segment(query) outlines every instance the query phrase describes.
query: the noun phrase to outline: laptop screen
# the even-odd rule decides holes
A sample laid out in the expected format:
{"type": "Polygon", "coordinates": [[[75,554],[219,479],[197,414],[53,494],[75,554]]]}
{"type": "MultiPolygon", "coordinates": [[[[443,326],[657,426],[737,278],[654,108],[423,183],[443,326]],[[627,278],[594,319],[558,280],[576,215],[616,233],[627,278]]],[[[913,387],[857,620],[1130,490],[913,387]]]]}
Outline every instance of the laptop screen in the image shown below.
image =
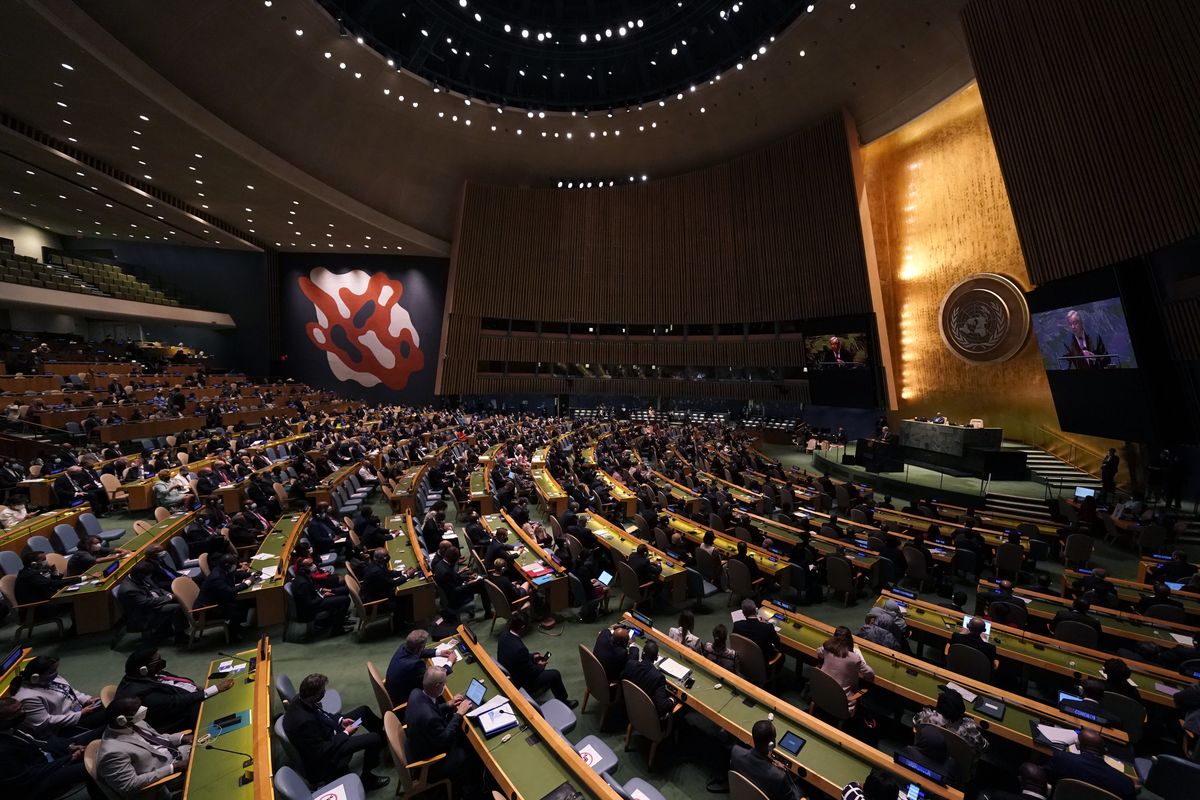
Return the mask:
{"type": "Polygon", "coordinates": [[[465,694],[466,698],[475,706],[481,705],[486,695],[486,686],[478,679],[473,678],[465,694]]]}
{"type": "Polygon", "coordinates": [[[1075,499],[1082,499],[1088,497],[1095,497],[1095,489],[1084,487],[1075,487],[1075,499]]]}
{"type": "MultiPolygon", "coordinates": [[[[990,637],[991,627],[992,623],[990,621],[984,620],[985,628],[983,636],[985,640],[990,637]]],[[[974,617],[971,615],[964,616],[962,625],[964,629],[967,629],[969,624],[974,617]]]]}
{"type": "Polygon", "coordinates": [[[606,571],[602,571],[598,578],[599,582],[606,587],[610,585],[613,579],[613,575],[606,571]]]}

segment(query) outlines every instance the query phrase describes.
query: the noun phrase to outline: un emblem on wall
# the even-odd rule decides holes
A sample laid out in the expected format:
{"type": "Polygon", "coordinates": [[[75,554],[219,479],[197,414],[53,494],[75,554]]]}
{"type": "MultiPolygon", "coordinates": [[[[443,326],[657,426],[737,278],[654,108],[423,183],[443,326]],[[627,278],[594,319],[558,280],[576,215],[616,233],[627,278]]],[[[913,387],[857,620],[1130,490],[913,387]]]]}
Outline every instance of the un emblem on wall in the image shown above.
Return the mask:
{"type": "Polygon", "coordinates": [[[956,356],[970,363],[996,363],[1006,360],[1016,354],[1025,342],[1030,327],[1030,315],[1023,292],[1011,279],[995,273],[978,273],[963,280],[953,286],[942,301],[939,328],[944,343],[956,356]]]}

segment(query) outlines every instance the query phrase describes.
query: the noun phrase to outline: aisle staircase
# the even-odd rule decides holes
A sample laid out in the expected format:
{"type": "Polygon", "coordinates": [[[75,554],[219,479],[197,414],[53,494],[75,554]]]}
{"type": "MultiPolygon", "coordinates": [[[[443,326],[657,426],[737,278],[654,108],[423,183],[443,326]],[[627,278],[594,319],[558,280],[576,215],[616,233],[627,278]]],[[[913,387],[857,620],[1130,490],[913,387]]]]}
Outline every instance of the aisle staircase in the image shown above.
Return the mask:
{"type": "Polygon", "coordinates": [[[1052,517],[1047,499],[990,492],[986,496],[983,510],[997,514],[1011,516],[1021,519],[1029,519],[1047,522],[1052,521],[1052,517]]]}
{"type": "Polygon", "coordinates": [[[1092,488],[1098,490],[1102,487],[1100,479],[1083,470],[1076,467],[1039,448],[1023,444],[1009,445],[1005,446],[1013,446],[1025,453],[1027,465],[1030,471],[1032,480],[1050,486],[1053,495],[1057,496],[1060,485],[1064,496],[1072,496],[1075,487],[1092,488]]]}

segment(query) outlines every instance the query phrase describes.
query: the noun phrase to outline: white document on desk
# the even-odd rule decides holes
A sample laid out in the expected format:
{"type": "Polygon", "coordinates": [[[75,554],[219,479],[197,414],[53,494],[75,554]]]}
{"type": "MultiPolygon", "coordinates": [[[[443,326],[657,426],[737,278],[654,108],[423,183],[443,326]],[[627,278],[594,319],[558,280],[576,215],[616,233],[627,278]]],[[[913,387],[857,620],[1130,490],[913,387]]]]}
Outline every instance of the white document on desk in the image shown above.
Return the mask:
{"type": "Polygon", "coordinates": [[[662,657],[656,665],[661,671],[680,682],[686,681],[691,674],[691,671],[683,665],[668,657],[662,657]]]}
{"type": "Polygon", "coordinates": [[[1049,741],[1054,744],[1068,746],[1076,743],[1077,739],[1077,735],[1076,730],[1039,724],[1035,726],[1039,733],[1049,741]]]}
{"type": "Polygon", "coordinates": [[[483,704],[469,711],[466,716],[470,718],[478,717],[510,702],[508,698],[502,694],[498,694],[483,704]]]}
{"type": "Polygon", "coordinates": [[[969,690],[953,682],[948,682],[945,687],[952,690],[961,696],[965,702],[972,703],[976,699],[977,695],[969,690]]]}
{"type": "Polygon", "coordinates": [[[731,612],[731,617],[734,622],[743,621],[746,619],[744,612],[739,609],[731,612]]]}
{"type": "Polygon", "coordinates": [[[261,570],[261,579],[266,580],[275,577],[278,573],[278,565],[266,567],[261,570]]]}
{"type": "Polygon", "coordinates": [[[1179,634],[1171,632],[1173,633],[1169,634],[1174,638],[1177,643],[1183,645],[1192,645],[1192,637],[1179,634]]]}
{"type": "Polygon", "coordinates": [[[251,557],[251,560],[264,560],[277,559],[279,556],[266,553],[258,553],[251,557]]]}

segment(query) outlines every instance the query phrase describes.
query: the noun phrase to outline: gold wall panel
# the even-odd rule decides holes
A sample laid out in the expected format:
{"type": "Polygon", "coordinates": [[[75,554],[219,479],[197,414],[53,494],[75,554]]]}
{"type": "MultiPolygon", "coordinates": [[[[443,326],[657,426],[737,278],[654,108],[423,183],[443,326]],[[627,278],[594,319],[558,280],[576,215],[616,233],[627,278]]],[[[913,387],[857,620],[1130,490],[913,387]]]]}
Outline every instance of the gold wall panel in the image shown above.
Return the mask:
{"type": "MultiPolygon", "coordinates": [[[[931,416],[938,410],[958,421],[977,417],[1005,429],[1006,437],[1046,445],[1060,433],[1048,384],[1032,334],[1013,358],[998,364],[968,364],[948,350],[939,333],[939,307],[947,292],[962,279],[979,272],[994,272],[1010,277],[1024,290],[1032,288],[978,89],[972,84],[900,129],[861,148],[878,267],[902,417],[931,416]]],[[[1067,438],[1096,451],[1112,444],[1102,440],[1071,435],[1067,438]]]]}

